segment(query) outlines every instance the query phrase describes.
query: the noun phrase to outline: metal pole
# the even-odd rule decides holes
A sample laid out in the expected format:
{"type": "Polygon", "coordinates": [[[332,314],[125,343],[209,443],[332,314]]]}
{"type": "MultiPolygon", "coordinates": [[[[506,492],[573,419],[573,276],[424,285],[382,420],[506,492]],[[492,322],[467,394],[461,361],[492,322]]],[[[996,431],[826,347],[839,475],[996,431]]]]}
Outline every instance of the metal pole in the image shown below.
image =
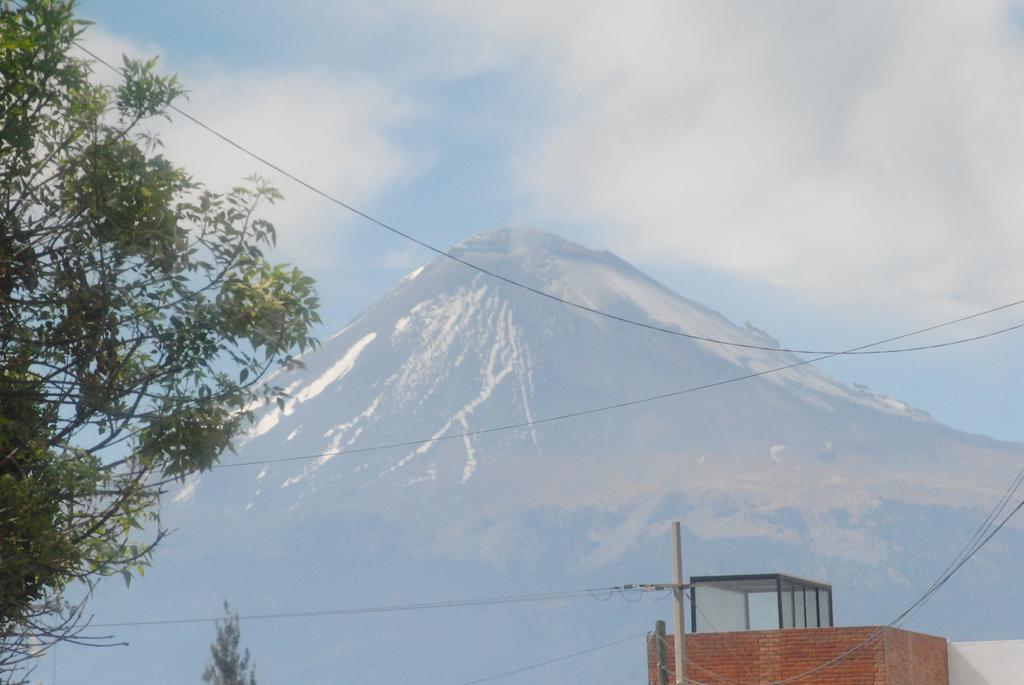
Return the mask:
{"type": "Polygon", "coordinates": [[[664,621],[658,620],[656,623],[655,633],[657,662],[657,668],[656,681],[657,685],[668,685],[668,672],[667,655],[666,632],[666,626],[664,621]]]}
{"type": "Polygon", "coordinates": [[[679,521],[672,522],[673,558],[673,582],[675,630],[674,641],[676,684],[681,685],[687,681],[685,642],[684,635],[685,629],[683,603],[683,595],[685,591],[683,587],[681,529],[679,521]]]}

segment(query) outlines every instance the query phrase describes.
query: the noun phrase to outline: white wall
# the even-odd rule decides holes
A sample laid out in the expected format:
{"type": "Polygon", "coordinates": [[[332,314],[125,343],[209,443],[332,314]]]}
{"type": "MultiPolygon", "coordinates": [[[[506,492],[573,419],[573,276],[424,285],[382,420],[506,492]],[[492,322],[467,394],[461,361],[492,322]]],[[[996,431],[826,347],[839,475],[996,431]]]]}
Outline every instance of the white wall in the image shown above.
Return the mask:
{"type": "Polygon", "coordinates": [[[949,676],[949,685],[1021,685],[1024,681],[1024,640],[1008,641],[960,642],[948,644],[949,676]]]}

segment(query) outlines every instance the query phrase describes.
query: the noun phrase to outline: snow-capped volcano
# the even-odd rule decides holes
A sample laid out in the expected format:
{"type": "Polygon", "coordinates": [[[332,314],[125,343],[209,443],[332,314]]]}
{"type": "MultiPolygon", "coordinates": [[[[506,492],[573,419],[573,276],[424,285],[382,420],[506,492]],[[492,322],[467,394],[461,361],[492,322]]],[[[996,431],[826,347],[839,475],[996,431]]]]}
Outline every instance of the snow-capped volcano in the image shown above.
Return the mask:
{"type": "MultiPolygon", "coordinates": [[[[549,300],[442,257],[413,272],[306,360],[308,368],[275,379],[292,397],[284,407],[265,411],[243,440],[242,461],[323,453],[313,460],[273,464],[232,482],[234,497],[216,496],[223,506],[322,509],[324,504],[301,503],[319,491],[322,499],[351,501],[397,488],[446,492],[481,479],[480,489],[518,480],[542,470],[555,475],[582,463],[620,483],[641,472],[659,481],[659,488],[734,488],[736,478],[765,477],[773,497],[780,495],[777,481],[828,490],[837,478],[906,499],[947,499],[950,479],[960,479],[966,467],[983,491],[998,481],[1006,464],[978,441],[946,429],[900,401],[844,385],[809,364],[720,387],[557,421],[549,418],[657,396],[794,364],[799,358],[786,353],[717,344],[646,330],[549,300]],[[428,442],[378,450],[372,448],[424,440],[428,442]],[[490,430],[517,424],[532,424],[509,430],[490,430]]],[[[779,347],[777,341],[751,326],[738,327],[717,313],[677,295],[612,254],[590,250],[546,233],[505,229],[475,235],[452,249],[455,255],[488,270],[585,306],[692,335],[764,347],[779,347]]],[[[613,487],[600,488],[567,483],[556,492],[559,504],[577,498],[619,505],[625,493],[613,487]]],[[[530,492],[533,504],[548,504],[541,492],[530,492]]],[[[969,488],[953,498],[975,496],[969,488]]]]}
{"type": "MultiPolygon", "coordinates": [[[[1020,465],[1024,448],[955,431],[896,399],[840,383],[810,364],[689,393],[677,392],[794,364],[799,358],[788,353],[721,345],[639,328],[558,303],[442,257],[411,273],[304,361],[307,367],[272,379],[292,396],[283,408],[264,408],[228,463],[292,458],[296,460],[219,469],[188,482],[165,507],[165,523],[178,529],[143,582],[132,587],[142,617],[191,610],[206,615],[227,595],[252,613],[293,608],[413,601],[665,579],[667,522],[679,518],[685,525],[688,573],[788,572],[833,581],[839,623],[885,623],[930,582],[970,534],[1020,465]]],[[[687,334],[769,348],[780,346],[770,336],[685,299],[608,252],[594,251],[542,232],[505,229],[477,234],[451,249],[461,259],[566,300],[687,334]]],[[[389,636],[408,628],[416,637],[402,663],[390,663],[386,643],[366,644],[364,629],[354,622],[321,635],[272,636],[292,641],[296,651],[321,654],[296,674],[290,661],[269,665],[281,682],[336,683],[335,663],[348,663],[347,681],[406,679],[439,669],[429,682],[460,682],[480,673],[461,666],[467,630],[458,617],[433,615],[389,628],[389,636]]],[[[950,592],[970,592],[978,615],[958,613],[956,602],[922,614],[916,627],[952,637],[1009,637],[1023,593],[1012,581],[1024,561],[1019,530],[1009,530],[950,584],[950,592]]],[[[538,624],[537,614],[473,624],[473,653],[503,659],[502,645],[515,644],[525,662],[585,646],[566,636],[594,636],[593,643],[634,629],[632,608],[613,604],[552,614],[538,624]]],[[[633,677],[629,661],[574,670],[579,675],[633,677]]],[[[173,659],[163,642],[147,658],[173,659]]],[[[667,614],[664,605],[642,621],[667,614]]]]}

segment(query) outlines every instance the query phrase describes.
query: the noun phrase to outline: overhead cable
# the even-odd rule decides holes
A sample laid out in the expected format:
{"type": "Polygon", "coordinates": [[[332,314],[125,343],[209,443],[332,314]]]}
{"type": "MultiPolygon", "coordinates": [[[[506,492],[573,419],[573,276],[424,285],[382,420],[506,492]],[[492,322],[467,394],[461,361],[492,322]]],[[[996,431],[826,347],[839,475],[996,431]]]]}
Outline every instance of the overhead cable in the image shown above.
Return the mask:
{"type": "MultiPolygon", "coordinates": [[[[641,589],[645,591],[655,591],[661,587],[656,585],[642,586],[620,586],[614,586],[559,592],[522,594],[483,598],[462,599],[406,604],[398,604],[356,608],[347,608],[294,612],[284,612],[242,615],[237,618],[241,621],[270,620],[387,613],[509,604],[530,603],[542,603],[562,600],[587,598],[595,599],[599,593],[608,593],[622,592],[626,589],[641,589]]],[[[89,623],[88,628],[104,628],[212,623],[223,621],[223,617],[193,617],[193,618],[141,620],[98,623],[89,623]]]]}

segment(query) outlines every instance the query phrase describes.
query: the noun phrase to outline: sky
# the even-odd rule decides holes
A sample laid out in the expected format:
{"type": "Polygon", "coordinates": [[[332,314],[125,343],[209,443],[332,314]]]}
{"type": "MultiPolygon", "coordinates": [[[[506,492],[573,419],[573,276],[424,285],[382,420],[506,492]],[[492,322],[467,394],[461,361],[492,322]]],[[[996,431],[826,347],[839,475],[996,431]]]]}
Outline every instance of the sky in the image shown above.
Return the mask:
{"type": "MultiPolygon", "coordinates": [[[[182,108],[312,184],[439,248],[450,246],[477,231],[506,226],[537,228],[619,254],[676,291],[741,323],[749,321],[791,347],[844,349],[1024,298],[1024,281],[1017,257],[1024,251],[1024,192],[1024,38],[1021,5],[1001,0],[812,3],[783,1],[659,2],[544,2],[327,2],[310,0],[141,3],[124,0],[81,0],[78,14],[95,22],[84,37],[89,47],[109,60],[160,55],[162,68],[179,74],[190,93],[182,108]]],[[[184,121],[152,124],[166,143],[167,153],[215,190],[226,190],[256,172],[276,182],[286,201],[266,210],[280,234],[276,259],[296,264],[319,280],[325,339],[431,254],[323,200],[184,121]]],[[[931,352],[830,361],[824,367],[838,377],[901,398],[954,427],[1003,439],[1024,440],[1017,390],[1024,366],[1017,353],[1023,332],[989,341],[931,352]]],[[[920,338],[929,343],[981,333],[1024,321],[1024,306],[920,338]]]]}

